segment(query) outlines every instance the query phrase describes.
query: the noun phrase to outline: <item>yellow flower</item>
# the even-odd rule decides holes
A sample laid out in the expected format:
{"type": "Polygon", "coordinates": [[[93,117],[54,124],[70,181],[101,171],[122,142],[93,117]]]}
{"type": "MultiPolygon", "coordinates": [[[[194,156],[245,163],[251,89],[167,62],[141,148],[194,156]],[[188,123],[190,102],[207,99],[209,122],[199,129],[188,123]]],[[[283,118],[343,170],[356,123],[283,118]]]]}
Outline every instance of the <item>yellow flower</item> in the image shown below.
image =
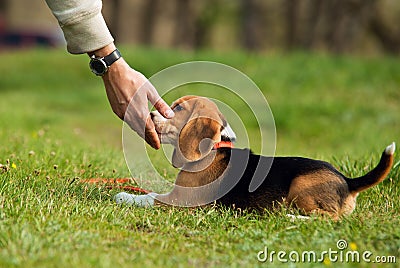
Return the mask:
{"type": "Polygon", "coordinates": [[[329,266],[331,265],[331,262],[329,258],[324,258],[323,263],[324,265],[329,266]]]}
{"type": "Polygon", "coordinates": [[[15,163],[12,163],[11,167],[14,169],[18,168],[17,167],[15,163]]]}
{"type": "Polygon", "coordinates": [[[356,243],[352,242],[350,243],[349,244],[350,249],[354,251],[357,250],[357,246],[356,243]]]}

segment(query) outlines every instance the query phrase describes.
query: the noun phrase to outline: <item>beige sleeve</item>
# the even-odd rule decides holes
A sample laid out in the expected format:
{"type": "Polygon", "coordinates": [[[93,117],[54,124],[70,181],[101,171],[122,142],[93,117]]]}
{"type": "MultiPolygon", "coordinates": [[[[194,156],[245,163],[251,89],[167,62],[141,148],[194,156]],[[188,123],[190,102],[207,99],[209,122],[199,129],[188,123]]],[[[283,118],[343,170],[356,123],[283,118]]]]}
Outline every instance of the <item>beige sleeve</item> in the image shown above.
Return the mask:
{"type": "Polygon", "coordinates": [[[102,0],[46,0],[47,4],[57,19],[64,34],[64,36],[67,42],[67,50],[73,54],[78,54],[85,53],[99,49],[113,42],[114,40],[101,13],[102,5],[102,0]]]}

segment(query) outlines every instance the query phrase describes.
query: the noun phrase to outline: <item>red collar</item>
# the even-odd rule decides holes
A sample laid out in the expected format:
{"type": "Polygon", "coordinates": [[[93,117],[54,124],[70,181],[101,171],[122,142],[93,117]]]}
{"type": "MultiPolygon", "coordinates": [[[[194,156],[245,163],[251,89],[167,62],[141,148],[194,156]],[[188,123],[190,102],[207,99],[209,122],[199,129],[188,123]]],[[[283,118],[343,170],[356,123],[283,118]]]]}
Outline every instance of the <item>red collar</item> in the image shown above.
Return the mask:
{"type": "Polygon", "coordinates": [[[213,150],[215,150],[219,148],[232,148],[234,147],[232,142],[228,141],[222,141],[220,142],[219,142],[215,144],[214,145],[213,150]]]}

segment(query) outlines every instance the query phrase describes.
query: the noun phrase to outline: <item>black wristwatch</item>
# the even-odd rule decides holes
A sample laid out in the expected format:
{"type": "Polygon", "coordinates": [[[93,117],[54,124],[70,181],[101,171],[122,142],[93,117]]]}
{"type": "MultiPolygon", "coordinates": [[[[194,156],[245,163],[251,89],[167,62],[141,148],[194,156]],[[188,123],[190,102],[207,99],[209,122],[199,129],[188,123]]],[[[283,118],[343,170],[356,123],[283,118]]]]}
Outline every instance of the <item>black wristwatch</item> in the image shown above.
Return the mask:
{"type": "Polygon", "coordinates": [[[116,61],[120,58],[121,58],[121,54],[118,49],[115,49],[112,53],[104,57],[96,57],[95,55],[91,56],[91,59],[89,63],[90,68],[92,72],[98,76],[102,76],[107,72],[109,67],[116,61]]]}

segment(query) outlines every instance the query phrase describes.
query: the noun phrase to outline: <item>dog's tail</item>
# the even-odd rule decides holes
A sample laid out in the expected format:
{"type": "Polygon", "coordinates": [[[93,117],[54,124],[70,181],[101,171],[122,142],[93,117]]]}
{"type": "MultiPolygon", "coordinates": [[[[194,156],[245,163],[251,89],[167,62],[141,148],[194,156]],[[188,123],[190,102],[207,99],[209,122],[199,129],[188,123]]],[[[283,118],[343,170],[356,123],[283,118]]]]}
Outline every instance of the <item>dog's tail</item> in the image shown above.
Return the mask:
{"type": "Polygon", "coordinates": [[[357,178],[351,179],[346,179],[349,189],[350,193],[358,193],[378,184],[379,183],[384,180],[389,173],[394,161],[395,143],[393,143],[386,147],[377,166],[372,170],[363,176],[357,178]]]}

